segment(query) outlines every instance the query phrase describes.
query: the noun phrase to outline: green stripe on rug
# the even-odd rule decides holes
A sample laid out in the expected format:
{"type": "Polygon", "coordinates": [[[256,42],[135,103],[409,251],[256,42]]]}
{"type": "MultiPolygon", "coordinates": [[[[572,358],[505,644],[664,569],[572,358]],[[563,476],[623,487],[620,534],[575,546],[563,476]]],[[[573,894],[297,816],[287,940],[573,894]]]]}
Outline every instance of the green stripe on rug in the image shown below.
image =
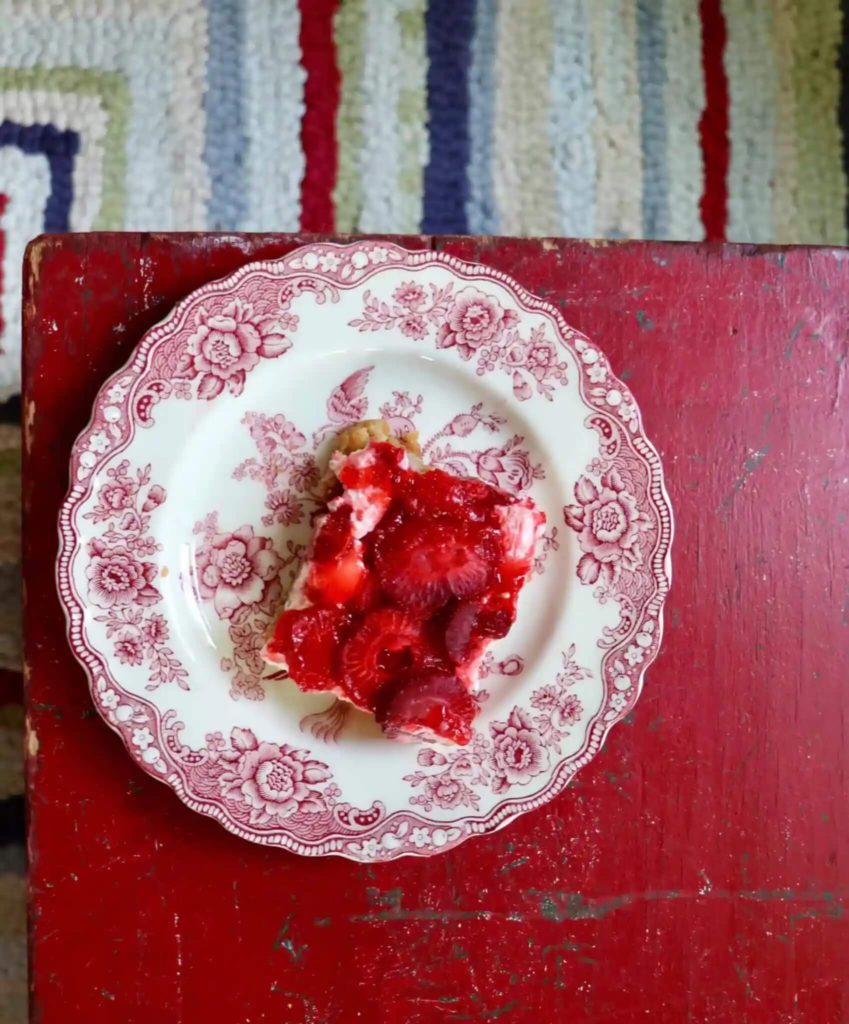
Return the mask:
{"type": "Polygon", "coordinates": [[[842,140],[838,117],[840,81],[837,59],[841,41],[842,19],[838,0],[806,0],[797,7],[794,55],[794,65],[798,159],[800,236],[787,241],[844,245],[847,239],[842,213],[845,206],[847,185],[842,164],[842,140]]]}
{"type": "Polygon", "coordinates": [[[426,0],[413,0],[409,7],[398,14],[401,43],[399,57],[401,81],[398,103],[399,166],[400,220],[396,230],[402,233],[415,233],[420,230],[423,211],[423,177],[428,158],[427,105],[427,63],[425,21],[426,0]]]}
{"type": "Polygon", "coordinates": [[[340,98],[337,116],[337,181],[334,189],[335,227],[338,232],[353,232],[358,227],[362,205],[362,193],[360,179],[360,154],[363,142],[362,131],[361,88],[363,70],[363,55],[365,20],[365,0],[346,0],[339,8],[335,18],[334,31],[340,75],[340,98]]]}
{"type": "Polygon", "coordinates": [[[120,230],[124,223],[126,167],[126,139],[129,110],[129,92],[127,84],[120,74],[71,67],[51,68],[37,67],[22,69],[0,68],[0,91],[10,89],[25,91],[39,90],[82,94],[99,98],[108,117],[108,128],[104,142],[103,192],[100,210],[94,226],[102,230],[120,230]]]}
{"type": "Polygon", "coordinates": [[[558,206],[553,176],[553,151],[549,133],[548,108],[553,56],[553,31],[548,0],[504,0],[500,7],[496,31],[494,157],[493,188],[500,215],[500,229],[506,234],[537,235],[556,234],[558,230],[558,206]]]}
{"type": "Polygon", "coordinates": [[[799,189],[798,167],[797,110],[795,60],[797,4],[784,2],[776,6],[774,14],[774,43],[776,74],[775,119],[776,132],[775,143],[775,184],[773,194],[772,238],[778,242],[792,242],[801,238],[803,233],[800,223],[798,203],[799,189]]]}

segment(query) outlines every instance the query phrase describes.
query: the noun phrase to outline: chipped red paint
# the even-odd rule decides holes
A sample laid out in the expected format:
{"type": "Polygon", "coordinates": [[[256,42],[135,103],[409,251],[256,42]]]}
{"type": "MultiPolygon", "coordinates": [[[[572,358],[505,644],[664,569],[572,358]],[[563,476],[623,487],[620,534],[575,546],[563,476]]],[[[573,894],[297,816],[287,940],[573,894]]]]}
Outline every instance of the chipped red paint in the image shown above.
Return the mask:
{"type": "Polygon", "coordinates": [[[599,340],[636,395],[663,459],[678,525],[665,645],[630,726],[621,727],[568,793],[500,832],[429,860],[369,867],[334,859],[308,860],[243,842],[183,807],[171,792],[137,770],[91,708],[84,677],[65,644],[63,619],[53,588],[57,509],[65,491],[68,453],[102,379],[123,362],[136,339],[193,288],[254,258],[282,254],[298,239],[263,236],[89,235],[41,239],[28,252],[25,373],[26,634],[28,681],[33,1021],[105,1024],[141,1021],[434,1024],[454,1020],[525,1022],[739,1021],[838,1024],[849,1015],[849,832],[846,828],[849,610],[847,391],[849,258],[830,250],[458,239],[406,240],[490,263],[561,306],[573,324],[599,340]]]}

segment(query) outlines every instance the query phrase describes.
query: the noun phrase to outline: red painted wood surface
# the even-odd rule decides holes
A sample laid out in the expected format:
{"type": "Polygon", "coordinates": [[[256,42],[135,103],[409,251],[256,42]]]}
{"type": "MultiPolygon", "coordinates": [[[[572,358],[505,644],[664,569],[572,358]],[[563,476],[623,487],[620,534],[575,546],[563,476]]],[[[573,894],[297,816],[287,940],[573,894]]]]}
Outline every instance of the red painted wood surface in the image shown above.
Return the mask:
{"type": "Polygon", "coordinates": [[[105,1024],[143,1021],[427,1024],[446,1021],[551,1022],[849,1022],[849,833],[846,828],[849,601],[847,390],[849,259],[842,251],[464,239],[406,240],[490,263],[559,305],[571,322],[600,342],[637,397],[650,435],[662,453],[678,525],[665,646],[635,713],[565,795],[502,831],[438,857],[366,868],[334,858],[314,860],[249,845],[183,807],[173,793],[138,771],[91,707],[83,674],[68,650],[53,581],[57,510],[65,492],[69,449],[103,377],[120,366],[141,334],[193,288],[250,260],[283,254],[298,240],[280,237],[97,235],[48,238],[32,244],[27,265],[25,378],[26,638],[28,681],[33,1021],[105,1024]]]}

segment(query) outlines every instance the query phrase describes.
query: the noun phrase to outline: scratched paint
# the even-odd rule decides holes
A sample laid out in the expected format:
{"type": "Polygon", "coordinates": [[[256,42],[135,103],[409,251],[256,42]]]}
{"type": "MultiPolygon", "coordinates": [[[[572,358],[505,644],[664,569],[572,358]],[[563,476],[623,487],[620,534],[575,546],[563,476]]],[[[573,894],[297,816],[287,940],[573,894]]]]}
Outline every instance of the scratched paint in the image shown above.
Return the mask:
{"type": "Polygon", "coordinates": [[[290,932],[290,927],[295,916],[294,913],[290,913],[286,918],[274,941],[274,948],[285,950],[296,964],[300,963],[304,955],[308,948],[306,944],[298,943],[290,932]]]}
{"type": "Polygon", "coordinates": [[[642,331],[650,331],[654,330],[655,325],[653,320],[649,317],[647,315],[644,310],[640,309],[636,313],[636,318],[639,326],[642,331]]]}
{"type": "Polygon", "coordinates": [[[749,456],[743,461],[743,470],[740,476],[735,480],[730,492],[723,499],[722,506],[727,507],[731,502],[738,491],[745,486],[748,479],[759,467],[768,454],[771,446],[767,443],[757,450],[751,452],[749,456]]]}

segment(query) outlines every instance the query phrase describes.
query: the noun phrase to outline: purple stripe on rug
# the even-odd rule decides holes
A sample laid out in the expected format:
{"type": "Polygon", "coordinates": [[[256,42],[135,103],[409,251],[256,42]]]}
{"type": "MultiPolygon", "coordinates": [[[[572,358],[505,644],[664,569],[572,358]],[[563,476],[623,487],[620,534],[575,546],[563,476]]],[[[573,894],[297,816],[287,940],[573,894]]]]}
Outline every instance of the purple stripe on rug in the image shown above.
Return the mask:
{"type": "Polygon", "coordinates": [[[24,125],[6,120],[0,123],[0,146],[14,147],[27,154],[41,154],[46,156],[50,170],[51,189],[44,212],[43,229],[48,232],[64,232],[69,230],[69,219],[73,193],[72,179],[74,158],[79,149],[79,133],[69,130],[58,130],[52,125],[24,125]]]}
{"type": "Polygon", "coordinates": [[[428,66],[427,83],[429,126],[429,161],[424,173],[424,204],[422,230],[427,233],[466,233],[468,229],[466,206],[468,195],[467,169],[470,149],[468,124],[469,98],[467,71],[470,61],[470,45],[474,27],[474,0],[429,0],[426,16],[426,25],[428,66]]]}

